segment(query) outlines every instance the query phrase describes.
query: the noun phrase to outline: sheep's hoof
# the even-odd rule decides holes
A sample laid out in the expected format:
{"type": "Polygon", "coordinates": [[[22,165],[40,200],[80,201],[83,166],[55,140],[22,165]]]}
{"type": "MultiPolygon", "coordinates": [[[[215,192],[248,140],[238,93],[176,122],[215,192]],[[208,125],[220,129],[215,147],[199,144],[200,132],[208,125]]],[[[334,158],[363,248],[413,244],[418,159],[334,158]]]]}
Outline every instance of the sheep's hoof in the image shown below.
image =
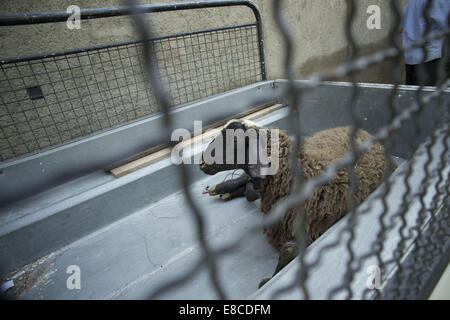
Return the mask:
{"type": "Polygon", "coordinates": [[[221,195],[220,196],[221,199],[227,201],[225,200],[230,200],[231,196],[231,195],[230,193],[226,193],[221,195]]]}
{"type": "Polygon", "coordinates": [[[227,201],[236,198],[245,196],[244,195],[245,187],[241,187],[237,189],[230,192],[225,193],[220,195],[221,200],[227,201]]]}
{"type": "Polygon", "coordinates": [[[271,278],[264,278],[262,279],[261,279],[259,283],[258,288],[259,289],[267,283],[271,278]]]}
{"type": "Polygon", "coordinates": [[[216,188],[216,185],[214,185],[214,186],[210,188],[207,190],[209,194],[209,195],[214,196],[212,195],[217,195],[216,190],[215,192],[216,188]]]}

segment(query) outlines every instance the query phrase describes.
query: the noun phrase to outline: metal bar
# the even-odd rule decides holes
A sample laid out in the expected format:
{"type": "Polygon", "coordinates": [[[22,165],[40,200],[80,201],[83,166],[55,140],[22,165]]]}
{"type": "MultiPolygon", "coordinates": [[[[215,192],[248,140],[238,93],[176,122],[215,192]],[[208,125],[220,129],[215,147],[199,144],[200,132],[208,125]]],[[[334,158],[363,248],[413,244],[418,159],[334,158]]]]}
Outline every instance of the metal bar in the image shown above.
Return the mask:
{"type": "MultiPolygon", "coordinates": [[[[387,196],[390,194],[392,185],[388,183],[389,173],[392,168],[391,162],[388,162],[385,169],[383,180],[385,186],[380,195],[383,208],[382,214],[379,217],[378,221],[380,228],[377,238],[373,245],[372,252],[368,252],[365,256],[361,257],[357,270],[362,269],[362,261],[371,257],[375,254],[380,271],[383,276],[384,273],[384,263],[382,256],[386,239],[386,233],[394,227],[394,224],[386,225],[384,220],[389,209],[389,206],[387,202],[387,196]]],[[[400,55],[398,55],[390,61],[391,69],[391,78],[394,83],[389,99],[390,119],[398,115],[398,104],[396,98],[398,93],[400,80],[396,68],[400,65],[401,59],[400,55]]],[[[401,49],[396,37],[401,21],[401,17],[399,5],[396,1],[392,1],[390,6],[394,14],[394,22],[389,33],[389,39],[392,46],[400,52],[401,49]]],[[[385,146],[385,157],[388,158],[391,154],[395,154],[393,150],[396,140],[393,135],[389,134],[386,140],[385,146]]],[[[366,290],[363,294],[363,296],[368,295],[371,291],[367,287],[366,290]]]]}
{"type": "MultiPolygon", "coordinates": [[[[156,4],[142,4],[138,5],[138,11],[144,13],[165,12],[192,9],[218,8],[222,7],[241,6],[245,6],[251,9],[256,20],[258,33],[259,51],[261,65],[262,81],[267,80],[265,65],[265,58],[263,40],[263,34],[261,14],[258,7],[253,1],[247,0],[206,0],[202,1],[185,1],[156,4]]],[[[65,22],[73,14],[66,11],[51,11],[49,12],[18,13],[8,14],[0,14],[0,26],[10,26],[36,24],[60,22],[65,22]]],[[[116,7],[92,8],[85,8],[80,10],[80,19],[84,20],[111,17],[124,16],[130,15],[133,11],[127,6],[118,6],[116,7]]]]}
{"type": "MultiPolygon", "coordinates": [[[[352,94],[349,109],[352,120],[351,124],[352,128],[349,137],[350,151],[352,155],[353,161],[347,168],[349,180],[349,189],[347,193],[347,223],[345,230],[349,236],[345,245],[347,250],[348,258],[346,265],[347,270],[343,277],[341,285],[330,290],[328,297],[332,297],[344,289],[347,293],[346,299],[351,299],[353,296],[353,292],[351,289],[351,284],[354,278],[354,272],[352,267],[355,259],[352,245],[355,238],[354,232],[357,222],[358,217],[355,213],[357,205],[353,196],[357,194],[358,186],[358,179],[355,172],[355,166],[359,158],[356,154],[355,150],[357,145],[355,140],[357,131],[361,126],[361,122],[356,111],[356,105],[358,100],[359,90],[356,81],[356,77],[355,73],[350,73],[352,85],[352,94]]],[[[356,18],[357,4],[356,0],[347,1],[347,12],[345,28],[346,38],[349,49],[349,61],[355,60],[359,52],[353,32],[353,24],[356,18]]]]}
{"type": "MultiPolygon", "coordinates": [[[[0,59],[0,64],[17,63],[27,61],[31,61],[39,59],[42,59],[67,55],[97,50],[123,46],[134,44],[142,43],[144,41],[140,39],[138,40],[130,40],[122,41],[90,46],[79,48],[40,54],[25,56],[14,57],[10,58],[0,59]]],[[[245,24],[240,24],[221,27],[204,29],[193,31],[176,33],[160,36],[155,36],[146,41],[164,40],[176,37],[183,37],[183,36],[200,34],[218,31],[221,31],[246,27],[257,26],[257,23],[247,23],[245,24]]]]}
{"type": "MultiPolygon", "coordinates": [[[[179,173],[181,177],[182,189],[196,225],[197,240],[201,247],[203,252],[203,260],[207,263],[210,279],[219,298],[225,299],[226,295],[217,275],[217,261],[211,251],[210,244],[206,241],[204,216],[201,211],[197,203],[193,198],[189,189],[190,181],[190,177],[185,166],[180,164],[179,169],[179,173]]],[[[144,53],[143,51],[147,79],[155,91],[157,100],[162,108],[164,123],[167,129],[167,139],[169,139],[169,133],[174,128],[170,113],[171,104],[168,94],[161,81],[160,75],[153,60],[151,59],[154,49],[151,42],[144,41],[144,53]]],[[[151,30],[148,25],[143,16],[143,12],[138,8],[136,0],[126,0],[130,7],[135,22],[138,28],[139,33],[142,39],[146,39],[151,37],[151,30]]],[[[170,145],[174,146],[176,142],[170,141],[170,145]]]]}
{"type": "MultiPolygon", "coordinates": [[[[203,1],[186,1],[162,3],[150,4],[139,4],[137,8],[139,12],[146,13],[176,11],[190,9],[198,9],[235,6],[247,6],[255,13],[255,17],[259,14],[259,10],[253,2],[248,0],[205,0],[203,1]]],[[[0,26],[8,26],[34,24],[61,22],[65,22],[73,13],[61,10],[59,11],[23,13],[14,13],[0,14],[0,26]]],[[[83,20],[131,15],[133,11],[127,6],[118,6],[114,7],[90,8],[81,8],[80,19],[83,20]]]]}

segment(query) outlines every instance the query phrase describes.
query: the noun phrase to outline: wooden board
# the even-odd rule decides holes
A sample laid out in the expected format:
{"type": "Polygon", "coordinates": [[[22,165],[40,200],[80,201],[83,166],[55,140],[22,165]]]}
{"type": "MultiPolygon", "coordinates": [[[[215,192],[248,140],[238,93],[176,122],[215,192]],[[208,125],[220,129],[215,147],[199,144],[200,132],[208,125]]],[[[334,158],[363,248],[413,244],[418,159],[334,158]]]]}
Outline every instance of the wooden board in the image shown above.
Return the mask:
{"type": "MultiPolygon", "coordinates": [[[[141,158],[154,153],[165,148],[171,147],[169,144],[161,144],[133,155],[110,165],[104,168],[104,172],[108,172],[115,168],[126,164],[130,162],[141,158]]],[[[278,102],[276,101],[272,101],[249,109],[245,111],[233,116],[214,123],[202,128],[202,133],[206,132],[209,129],[217,127],[224,124],[228,121],[235,118],[242,118],[248,115],[274,105],[278,102]]]]}
{"type": "MultiPolygon", "coordinates": [[[[142,168],[170,156],[172,150],[169,146],[161,149],[161,146],[157,146],[155,151],[150,154],[145,155],[139,158],[117,166],[109,170],[116,178],[118,178],[142,168]]],[[[195,145],[200,144],[210,139],[219,134],[228,120],[225,120],[209,126],[204,130],[203,134],[195,136],[192,138],[181,142],[179,147],[184,146],[195,145]]],[[[283,107],[283,104],[276,104],[246,115],[241,117],[233,117],[237,119],[254,120],[283,107]]]]}

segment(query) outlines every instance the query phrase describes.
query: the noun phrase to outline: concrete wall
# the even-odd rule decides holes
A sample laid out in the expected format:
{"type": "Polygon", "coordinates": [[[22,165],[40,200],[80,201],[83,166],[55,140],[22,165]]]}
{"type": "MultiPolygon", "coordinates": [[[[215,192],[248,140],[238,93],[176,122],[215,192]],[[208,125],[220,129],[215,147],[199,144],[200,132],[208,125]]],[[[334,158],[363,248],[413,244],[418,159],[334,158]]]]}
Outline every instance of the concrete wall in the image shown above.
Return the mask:
{"type": "MultiPolygon", "coordinates": [[[[285,0],[283,4],[283,12],[290,23],[295,39],[295,57],[294,66],[300,78],[315,72],[330,68],[348,59],[349,53],[344,30],[344,23],[349,0],[285,0]]],[[[11,27],[0,28],[0,58],[58,50],[127,39],[131,39],[136,37],[131,21],[128,17],[101,19],[94,21],[83,21],[81,30],[68,30],[63,23],[50,25],[11,27]]],[[[357,0],[358,10],[357,17],[353,26],[354,34],[361,52],[365,54],[384,48],[389,45],[388,36],[392,23],[392,14],[389,0],[357,0]],[[367,30],[366,21],[369,16],[366,12],[369,5],[378,5],[381,9],[381,30],[367,30]]],[[[156,14],[152,21],[158,34],[168,33],[246,22],[252,19],[251,11],[246,8],[234,8],[230,9],[221,9],[195,10],[188,12],[156,14]]],[[[272,0],[255,0],[262,12],[268,79],[285,78],[282,65],[283,49],[283,41],[272,16],[272,0]]],[[[123,5],[121,0],[108,0],[102,1],[80,0],[1,0],[0,12],[15,12],[65,10],[69,5],[76,4],[82,8],[123,5]]],[[[365,82],[391,82],[391,64],[383,63],[358,74],[358,80],[365,82]]],[[[403,70],[401,62],[398,69],[393,71],[403,77],[403,70]]],[[[147,1],[144,2],[164,2],[164,0],[147,1]]],[[[398,0],[402,6],[407,0],[398,0]]]]}

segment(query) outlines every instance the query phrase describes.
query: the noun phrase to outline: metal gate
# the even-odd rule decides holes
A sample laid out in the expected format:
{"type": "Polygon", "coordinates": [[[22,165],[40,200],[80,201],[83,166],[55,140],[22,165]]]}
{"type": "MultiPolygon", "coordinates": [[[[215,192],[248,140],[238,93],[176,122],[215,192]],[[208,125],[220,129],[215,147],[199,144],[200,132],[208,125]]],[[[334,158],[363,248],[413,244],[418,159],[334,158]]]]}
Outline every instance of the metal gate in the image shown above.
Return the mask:
{"type": "MultiPolygon", "coordinates": [[[[0,61],[1,106],[0,121],[1,128],[0,153],[0,162],[35,152],[153,114],[161,109],[153,92],[144,78],[142,55],[143,40],[130,40],[121,42],[104,44],[69,50],[5,59],[0,61]]],[[[156,61],[161,79],[170,91],[170,104],[177,106],[252,83],[266,79],[262,39],[262,29],[259,11],[249,3],[245,3],[253,10],[255,21],[247,23],[152,37],[145,40],[151,42],[154,49],[152,59],[156,61]]],[[[49,23],[66,23],[69,15],[64,11],[26,15],[3,15],[0,25],[5,27],[49,23]]],[[[222,6],[217,4],[184,2],[141,6],[145,13],[152,13],[222,6]]],[[[130,15],[126,7],[86,9],[81,10],[82,19],[95,19],[130,15]]]]}

